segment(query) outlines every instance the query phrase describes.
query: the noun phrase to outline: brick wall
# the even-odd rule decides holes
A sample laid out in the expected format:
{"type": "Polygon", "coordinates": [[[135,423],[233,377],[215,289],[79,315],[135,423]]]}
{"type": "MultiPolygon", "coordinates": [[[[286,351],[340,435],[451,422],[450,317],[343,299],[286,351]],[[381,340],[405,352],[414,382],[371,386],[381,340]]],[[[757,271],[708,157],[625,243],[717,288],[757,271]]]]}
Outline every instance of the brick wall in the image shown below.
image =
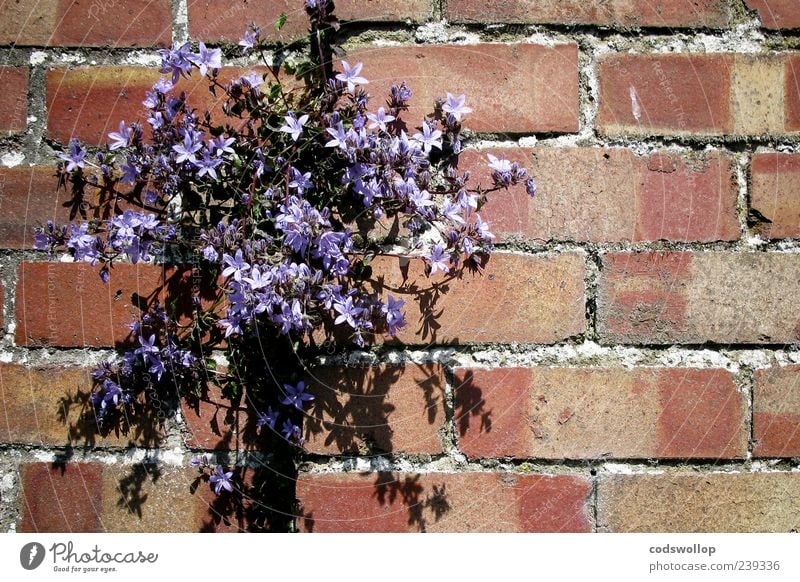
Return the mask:
{"type": "MultiPolygon", "coordinates": [[[[69,195],[55,190],[56,153],[72,135],[97,144],[122,120],[137,119],[144,90],[158,75],[157,49],[175,40],[234,45],[250,20],[264,24],[274,40],[292,40],[304,34],[300,0],[21,1],[12,3],[0,24],[0,288],[4,337],[0,351],[0,529],[23,531],[232,531],[259,526],[252,512],[277,486],[297,499],[296,526],[301,531],[792,531],[800,529],[800,243],[800,6],[796,0],[654,0],[477,2],[472,0],[338,1],[346,49],[363,67],[374,96],[393,81],[407,80],[415,92],[412,121],[442,92],[467,93],[474,111],[466,125],[474,133],[461,163],[481,175],[480,161],[490,152],[524,162],[538,182],[538,196],[497,195],[484,212],[502,243],[483,274],[441,284],[425,279],[419,262],[377,261],[383,289],[404,287],[409,324],[397,343],[332,359],[314,371],[319,397],[306,426],[308,445],[298,474],[263,476],[263,453],[242,411],[212,393],[159,423],[157,411],[143,414],[133,432],[102,436],[82,417],[91,366],[125,343],[137,296],[174,296],[161,266],[118,266],[105,286],[87,266],[53,262],[30,250],[35,223],[69,218],[69,195]],[[237,478],[248,500],[237,510],[196,482],[187,460],[205,450],[238,465],[237,478]],[[290,18],[280,34],[269,25],[284,10],[290,18]]],[[[215,105],[199,83],[185,84],[196,104],[215,105]]]]}

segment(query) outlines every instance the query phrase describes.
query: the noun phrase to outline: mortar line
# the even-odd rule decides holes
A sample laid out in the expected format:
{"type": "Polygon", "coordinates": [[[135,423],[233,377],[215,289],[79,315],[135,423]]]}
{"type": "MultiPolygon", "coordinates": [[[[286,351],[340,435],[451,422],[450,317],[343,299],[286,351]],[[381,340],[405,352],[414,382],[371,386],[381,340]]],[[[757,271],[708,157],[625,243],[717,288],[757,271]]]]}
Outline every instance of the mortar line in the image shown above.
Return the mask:
{"type": "Polygon", "coordinates": [[[172,0],[171,8],[172,12],[172,38],[173,44],[180,44],[188,41],[188,0],[172,0]]]}

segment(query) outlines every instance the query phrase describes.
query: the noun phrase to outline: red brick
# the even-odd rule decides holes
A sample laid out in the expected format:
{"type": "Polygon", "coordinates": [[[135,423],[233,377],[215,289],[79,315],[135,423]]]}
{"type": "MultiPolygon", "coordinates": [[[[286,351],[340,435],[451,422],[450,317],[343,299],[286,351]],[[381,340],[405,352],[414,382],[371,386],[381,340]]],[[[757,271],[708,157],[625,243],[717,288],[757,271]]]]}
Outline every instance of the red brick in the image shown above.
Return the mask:
{"type": "Polygon", "coordinates": [[[761,457],[800,457],[800,365],[756,370],[753,409],[755,445],[753,455],[761,457]]]}
{"type": "Polygon", "coordinates": [[[795,343],[800,339],[800,318],[791,298],[800,291],[800,280],[797,276],[800,265],[800,256],[781,253],[688,252],[661,252],[617,253],[604,254],[598,291],[598,332],[605,342],[618,343],[668,344],[672,343],[767,344],[795,343]]]}
{"type": "MultiPolygon", "coordinates": [[[[262,27],[265,39],[293,40],[307,35],[309,23],[303,3],[292,0],[260,0],[255,4],[246,0],[190,0],[188,4],[189,32],[191,37],[199,40],[239,42],[251,21],[262,27]],[[276,31],[274,25],[282,11],[288,18],[280,32],[276,31]]],[[[431,8],[429,0],[368,0],[338,0],[335,5],[337,18],[345,22],[392,22],[403,21],[422,22],[430,16],[431,8]]]]}
{"type": "Polygon", "coordinates": [[[661,240],[709,242],[719,240],[736,240],[741,236],[737,214],[737,190],[731,156],[716,152],[683,155],[664,152],[640,157],[628,150],[619,148],[537,148],[467,151],[461,157],[461,167],[473,171],[472,185],[491,186],[490,172],[485,168],[488,153],[518,162],[527,168],[537,183],[537,195],[532,200],[521,186],[491,194],[480,215],[488,221],[494,234],[506,238],[522,237],[539,241],[632,242],[661,240]]]}
{"type": "Polygon", "coordinates": [[[242,436],[245,429],[247,411],[243,406],[223,397],[220,388],[208,382],[208,391],[201,398],[181,399],[182,414],[191,435],[187,442],[187,446],[194,449],[223,450],[238,450],[243,446],[242,436]]]}
{"type": "Polygon", "coordinates": [[[103,532],[101,520],[102,466],[98,464],[85,463],[54,465],[43,463],[36,463],[24,467],[22,474],[22,492],[21,497],[23,518],[19,530],[23,532],[103,532]]]}
{"type": "MultiPolygon", "coordinates": [[[[65,143],[73,136],[91,144],[106,144],[108,132],[116,131],[121,119],[129,123],[138,119],[146,127],[146,111],[142,103],[145,93],[160,76],[158,70],[139,67],[87,67],[74,69],[51,69],[47,75],[48,133],[52,139],[65,143]]],[[[220,90],[215,97],[208,90],[208,81],[196,73],[189,80],[181,79],[176,86],[176,92],[185,92],[190,107],[203,111],[208,110],[212,112],[212,122],[227,119],[222,112],[223,94],[220,90]]],[[[217,79],[224,84],[250,70],[234,67],[223,67],[217,79]]],[[[264,72],[263,68],[255,67],[256,72],[264,72]]]]}
{"type": "Polygon", "coordinates": [[[608,55],[599,63],[599,111],[597,121],[599,130],[606,135],[672,135],[695,134],[720,135],[730,133],[733,128],[733,122],[730,101],[732,58],[728,55],[692,55],[688,54],[648,55],[608,55]],[[635,94],[635,103],[631,93],[635,94]]]}
{"type": "Polygon", "coordinates": [[[763,27],[770,29],[795,29],[800,28],[800,12],[796,0],[745,0],[746,6],[752,10],[757,10],[763,27]]]}
{"type": "Polygon", "coordinates": [[[146,414],[138,409],[129,409],[127,420],[136,426],[133,430],[111,430],[108,434],[100,435],[92,406],[87,401],[93,385],[89,368],[56,366],[27,367],[16,364],[0,364],[0,432],[0,442],[22,444],[89,447],[98,446],[129,446],[157,447],[165,434],[154,414],[146,414]]]}
{"type": "Polygon", "coordinates": [[[743,401],[729,373],[722,370],[643,368],[634,370],[607,368],[539,368],[463,369],[455,370],[455,419],[461,450],[471,457],[503,457],[559,459],[624,458],[742,458],[748,449],[743,401]]]}
{"type": "Polygon", "coordinates": [[[196,474],[195,470],[148,464],[127,464],[106,465],[95,463],[67,463],[55,465],[44,463],[33,463],[22,467],[22,484],[21,507],[23,518],[19,530],[26,532],[149,532],[156,533],[179,532],[196,532],[202,529],[210,507],[203,496],[208,483],[199,484],[198,491],[193,494],[191,486],[196,474]]]}
{"type": "Polygon", "coordinates": [[[761,216],[753,217],[756,221],[755,232],[767,239],[794,238],[800,237],[800,154],[763,153],[754,155],[751,164],[751,208],[761,216]]]}
{"type": "Polygon", "coordinates": [[[623,28],[644,27],[690,28],[695,27],[720,28],[729,26],[730,12],[725,0],[700,0],[689,3],[673,2],[666,0],[612,0],[605,2],[583,2],[579,0],[508,0],[501,2],[482,2],[478,0],[447,0],[447,19],[455,22],[590,25],[597,25],[623,28]]]}
{"type": "Polygon", "coordinates": [[[4,89],[0,94],[0,136],[23,132],[27,128],[28,69],[23,67],[10,67],[0,66],[0,84],[4,89]]]}
{"type": "Polygon", "coordinates": [[[171,4],[169,0],[149,0],[145,3],[129,0],[119,0],[106,2],[89,0],[16,0],[3,6],[6,12],[0,26],[0,45],[14,44],[21,46],[113,46],[117,47],[169,45],[172,37],[172,19],[171,4]]]}
{"type": "Polygon", "coordinates": [[[121,346],[130,340],[129,324],[142,313],[138,307],[143,301],[149,305],[157,298],[164,304],[162,291],[163,267],[147,265],[116,264],[110,274],[110,283],[104,284],[98,275],[99,267],[93,267],[86,263],[38,263],[22,262],[18,271],[16,306],[16,341],[18,345],[33,346],[90,347],[121,346]]]}
{"type": "Polygon", "coordinates": [[[93,67],[74,69],[54,69],[47,72],[46,84],[48,119],[48,135],[52,139],[65,143],[74,136],[89,144],[103,144],[107,142],[107,134],[117,129],[120,120],[130,123],[145,118],[145,110],[142,104],[146,92],[160,76],[157,70],[133,67],[93,67]]]}
{"type": "Polygon", "coordinates": [[[72,198],[70,193],[57,189],[58,183],[55,167],[39,166],[35,167],[20,166],[12,168],[0,168],[0,248],[28,249],[33,247],[33,228],[50,220],[60,223],[68,222],[73,206],[68,203],[72,198]]]}
{"type": "Polygon", "coordinates": [[[659,474],[611,475],[600,478],[597,493],[597,530],[601,532],[711,532],[794,532],[800,529],[800,473],[696,473],[667,471],[659,474]]]}
{"type": "Polygon", "coordinates": [[[784,107],[785,123],[787,131],[800,131],[800,55],[792,53],[786,56],[784,64],[784,107]]]}
{"type": "Polygon", "coordinates": [[[365,368],[341,367],[314,368],[310,374],[310,386],[315,399],[309,408],[304,424],[306,448],[309,452],[321,454],[402,452],[411,454],[426,453],[434,454],[443,452],[438,431],[444,426],[444,372],[438,364],[408,364],[402,365],[384,365],[365,368]]]}
{"type": "Polygon", "coordinates": [[[449,532],[588,532],[591,527],[586,505],[591,489],[590,483],[582,477],[569,475],[552,476],[499,473],[459,473],[399,474],[386,472],[359,474],[301,474],[297,484],[297,496],[301,505],[298,528],[306,532],[399,532],[414,531],[449,532]]]}
{"type": "Polygon", "coordinates": [[[370,82],[368,88],[376,103],[385,99],[390,85],[405,80],[413,92],[410,111],[402,117],[410,129],[421,123],[423,116],[432,111],[434,100],[449,92],[455,95],[466,94],[468,104],[474,111],[464,118],[464,126],[478,132],[574,132],[578,130],[578,91],[577,46],[572,43],[551,47],[529,44],[508,45],[500,44],[485,44],[466,46],[408,46],[357,50],[347,57],[348,62],[364,61],[362,73],[370,82]]]}
{"type": "Polygon", "coordinates": [[[496,253],[491,256],[482,274],[465,273],[461,278],[450,278],[437,274],[429,279],[424,273],[423,260],[379,255],[371,264],[373,271],[370,281],[372,288],[383,296],[391,295],[404,300],[407,325],[398,335],[398,341],[407,344],[509,342],[553,343],[585,332],[584,257],[582,253],[528,256],[496,253]]]}

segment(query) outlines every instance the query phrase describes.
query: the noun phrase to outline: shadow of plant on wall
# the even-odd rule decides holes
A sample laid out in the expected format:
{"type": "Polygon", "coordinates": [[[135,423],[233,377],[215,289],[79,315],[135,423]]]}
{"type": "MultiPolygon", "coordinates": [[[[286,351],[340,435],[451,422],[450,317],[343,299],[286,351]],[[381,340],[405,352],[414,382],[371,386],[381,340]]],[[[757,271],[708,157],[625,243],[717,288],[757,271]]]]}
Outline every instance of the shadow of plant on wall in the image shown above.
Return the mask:
{"type": "MultiPolygon", "coordinates": [[[[374,506],[367,508],[354,506],[347,496],[331,510],[326,509],[324,518],[319,522],[313,510],[305,511],[301,508],[297,526],[304,532],[325,531],[406,531],[427,532],[432,523],[437,523],[451,510],[445,482],[439,485],[433,484],[426,490],[419,475],[403,475],[389,471],[380,471],[376,473],[361,473],[362,477],[371,481],[370,485],[372,490],[369,500],[363,499],[362,503],[370,503],[374,506]]],[[[361,496],[354,496],[361,501],[361,496]]]]}
{"type": "MultiPolygon", "coordinates": [[[[403,81],[388,88],[384,106],[371,106],[361,63],[333,60],[339,53],[333,43],[339,24],[331,1],[304,3],[310,21],[308,62],[271,59],[273,49],[257,27],[249,29],[239,45],[243,54],[259,54],[266,66],[243,74],[223,70],[221,49],[188,43],[161,50],[163,76],[144,97],[146,122],[120,123],[106,147],[94,152],[73,138],[60,156],[60,185],[73,187],[72,218],[97,218],[61,226],[50,223],[36,228],[36,248],[99,266],[99,277],[108,285],[119,263],[136,264],[154,259],[166,266],[156,289],[121,289],[116,292],[140,312],[117,347],[120,355],[92,371],[94,386],[88,396],[65,397],[60,403],[70,442],[90,448],[111,437],[153,449],[179,434],[195,456],[193,491],[215,495],[207,501],[209,516],[200,529],[291,530],[298,468],[305,456],[441,455],[452,414],[446,407],[444,371],[438,363],[376,364],[368,352],[404,345],[457,342],[464,293],[448,299],[455,282],[469,272],[478,277],[492,250],[493,235],[478,213],[491,193],[522,184],[532,196],[536,187],[520,164],[488,155],[491,184],[473,184],[457,164],[462,147],[462,118],[471,112],[464,95],[445,94],[429,105],[433,110],[416,126],[404,121],[413,92],[403,81]],[[180,82],[197,70],[214,98],[199,109],[190,105],[180,82]],[[364,368],[349,367],[346,346],[360,350],[364,368]],[[402,259],[385,253],[390,235],[405,249],[402,259]],[[381,242],[369,235],[389,225],[381,242]],[[70,408],[80,407],[80,419],[72,424],[70,408]]],[[[409,523],[423,531],[449,508],[445,486],[424,492],[413,480],[394,485],[384,474],[374,485],[378,505],[400,499],[409,512],[409,523]]],[[[133,494],[138,476],[135,472],[120,481],[121,500],[133,494]]]]}

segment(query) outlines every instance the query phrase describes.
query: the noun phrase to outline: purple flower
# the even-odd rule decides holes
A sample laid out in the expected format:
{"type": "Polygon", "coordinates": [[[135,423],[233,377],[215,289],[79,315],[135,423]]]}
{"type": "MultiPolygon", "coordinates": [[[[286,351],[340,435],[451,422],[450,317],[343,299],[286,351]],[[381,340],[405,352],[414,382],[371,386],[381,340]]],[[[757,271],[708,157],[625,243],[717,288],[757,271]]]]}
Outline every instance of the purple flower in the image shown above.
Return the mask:
{"type": "Polygon", "coordinates": [[[536,185],[534,179],[532,178],[528,178],[525,182],[526,190],[528,194],[530,197],[534,197],[537,191],[536,185]]]}
{"type": "Polygon", "coordinates": [[[289,441],[293,441],[302,444],[303,440],[301,436],[301,431],[300,427],[294,424],[290,419],[286,419],[283,424],[281,430],[285,439],[289,441]]]}
{"type": "Polygon", "coordinates": [[[72,139],[69,143],[69,153],[59,153],[58,157],[67,162],[66,172],[71,172],[77,168],[85,169],[85,159],[87,152],[84,148],[80,146],[80,142],[76,139],[72,139]]]}
{"type": "Polygon", "coordinates": [[[410,99],[412,95],[411,90],[406,85],[405,80],[399,85],[392,85],[390,89],[390,96],[389,103],[391,107],[397,110],[407,108],[407,103],[410,99]]]}
{"type": "Polygon", "coordinates": [[[281,132],[289,133],[294,141],[298,139],[302,133],[304,124],[308,121],[309,116],[305,114],[298,118],[296,118],[294,112],[289,112],[289,114],[284,117],[285,123],[280,129],[281,132]]]}
{"type": "Polygon", "coordinates": [[[172,150],[179,154],[176,158],[177,163],[186,162],[196,163],[197,159],[195,154],[202,148],[202,143],[195,141],[194,133],[188,130],[185,134],[183,142],[172,146],[172,150]]]}
{"type": "Polygon", "coordinates": [[[203,42],[199,42],[199,52],[195,54],[190,54],[187,58],[198,67],[201,75],[205,76],[209,68],[210,69],[218,69],[222,67],[221,58],[222,53],[220,49],[213,49],[209,50],[203,42]]]}
{"type": "Polygon", "coordinates": [[[250,87],[252,90],[257,91],[257,89],[264,81],[261,75],[254,71],[251,71],[246,74],[240,77],[240,81],[244,84],[250,87]]]}
{"type": "Polygon", "coordinates": [[[275,430],[276,423],[279,416],[277,412],[273,411],[271,405],[265,413],[257,412],[257,419],[256,426],[260,428],[266,425],[271,429],[275,430]]]}
{"type": "Polygon", "coordinates": [[[227,277],[233,275],[234,281],[241,281],[243,272],[249,270],[250,265],[244,260],[242,250],[238,249],[233,257],[227,254],[223,254],[223,262],[226,267],[222,272],[222,276],[227,277]]]}
{"type": "Polygon", "coordinates": [[[213,263],[217,261],[219,257],[217,250],[215,249],[213,245],[208,245],[203,248],[202,253],[204,258],[208,261],[213,263]]]}
{"type": "Polygon", "coordinates": [[[210,483],[216,495],[219,495],[223,489],[229,492],[233,492],[233,483],[232,485],[233,472],[225,472],[222,466],[217,466],[215,473],[210,476],[210,483]]]}
{"type": "Polygon", "coordinates": [[[455,120],[460,122],[463,114],[466,114],[472,112],[471,108],[465,106],[465,102],[466,98],[463,94],[458,97],[454,96],[448,92],[446,102],[442,105],[442,110],[450,115],[452,115],[455,120]]]}
{"type": "Polygon", "coordinates": [[[209,459],[207,455],[203,455],[199,457],[194,457],[189,463],[190,466],[197,468],[207,466],[209,463],[209,459]]]}
{"type": "Polygon", "coordinates": [[[356,85],[368,84],[370,81],[358,75],[361,71],[363,64],[359,62],[351,68],[351,67],[347,61],[341,60],[343,72],[336,75],[335,79],[347,84],[347,88],[350,93],[354,92],[356,85]]]}
{"type": "Polygon", "coordinates": [[[429,153],[432,147],[435,147],[440,150],[442,146],[442,132],[438,130],[434,130],[426,120],[422,125],[422,129],[423,133],[417,133],[412,137],[421,144],[424,152],[429,153]]]}
{"type": "Polygon", "coordinates": [[[450,257],[444,250],[441,244],[436,244],[431,250],[430,254],[426,258],[430,261],[431,267],[431,275],[435,274],[439,270],[446,274],[450,271],[448,264],[450,261],[450,257]]]}
{"type": "Polygon", "coordinates": [[[172,76],[172,85],[176,84],[178,80],[181,76],[188,77],[192,67],[190,59],[192,56],[188,42],[176,48],[175,44],[171,49],[159,49],[162,60],[160,72],[165,73],[170,73],[172,76]]]}
{"type": "Polygon", "coordinates": [[[127,128],[124,120],[119,122],[119,128],[118,132],[109,133],[108,136],[113,142],[109,147],[110,150],[115,150],[127,147],[131,144],[131,128],[127,128]]]}
{"type": "Polygon", "coordinates": [[[123,183],[132,185],[136,183],[141,173],[141,171],[138,166],[131,162],[131,158],[130,157],[128,163],[120,165],[120,170],[122,170],[122,176],[121,180],[123,183]]]}
{"type": "Polygon", "coordinates": [[[240,335],[244,332],[241,328],[241,316],[238,315],[229,310],[227,318],[221,319],[220,318],[219,323],[225,330],[224,338],[235,334],[240,335]]]}
{"type": "Polygon", "coordinates": [[[73,251],[73,255],[76,261],[86,261],[94,264],[99,257],[99,252],[97,244],[97,237],[88,233],[88,223],[83,223],[79,225],[72,224],[70,237],[65,246],[73,251]]]}
{"type": "Polygon", "coordinates": [[[488,167],[494,171],[503,174],[509,173],[510,174],[512,166],[510,161],[506,159],[502,158],[498,158],[491,154],[487,154],[489,161],[488,167]]]}
{"type": "Polygon", "coordinates": [[[401,310],[405,303],[403,299],[397,300],[391,295],[389,295],[387,304],[386,304],[381,307],[381,311],[384,315],[385,319],[390,335],[396,336],[398,330],[406,325],[404,314],[401,310]]]}
{"type": "Polygon", "coordinates": [[[334,138],[326,143],[326,147],[338,147],[347,151],[347,143],[348,136],[343,127],[343,124],[340,120],[335,127],[326,128],[326,132],[330,134],[334,138]]]}
{"type": "Polygon", "coordinates": [[[476,214],[476,219],[475,226],[477,234],[481,237],[482,240],[489,242],[496,237],[489,231],[489,227],[488,223],[484,222],[479,215],[476,214]]]}
{"type": "Polygon", "coordinates": [[[149,365],[153,358],[153,354],[158,354],[159,348],[155,345],[156,337],[152,333],[149,339],[140,335],[139,338],[140,347],[136,349],[134,353],[138,355],[141,355],[144,361],[145,365],[149,365]]]}
{"type": "Polygon", "coordinates": [[[217,157],[222,157],[223,153],[235,154],[234,148],[229,147],[237,141],[231,137],[225,138],[223,135],[210,140],[208,146],[210,150],[212,150],[217,157]]]}
{"type": "Polygon", "coordinates": [[[238,45],[242,48],[242,53],[245,54],[254,48],[255,43],[259,41],[260,29],[246,31],[243,38],[239,41],[238,45]]]}
{"type": "Polygon", "coordinates": [[[347,296],[344,300],[336,302],[333,306],[335,311],[339,313],[334,322],[337,325],[345,322],[354,329],[358,328],[359,326],[355,320],[363,314],[364,309],[355,305],[354,305],[352,296],[347,296]]]}
{"type": "Polygon", "coordinates": [[[310,180],[311,176],[310,172],[301,173],[300,171],[293,167],[290,169],[291,175],[291,180],[288,185],[291,188],[297,189],[299,195],[303,195],[305,191],[314,187],[314,183],[310,180]]]}
{"type": "Polygon", "coordinates": [[[213,180],[217,180],[218,177],[216,171],[216,167],[222,163],[222,160],[218,158],[212,158],[211,153],[207,148],[203,153],[203,158],[195,162],[194,165],[198,168],[197,177],[202,177],[206,175],[210,176],[213,180]]]}
{"type": "Polygon", "coordinates": [[[391,115],[387,115],[383,107],[379,107],[377,114],[368,113],[367,117],[371,122],[368,127],[372,129],[378,128],[382,131],[387,131],[386,124],[390,123],[396,119],[396,117],[391,115]]]}
{"type": "Polygon", "coordinates": [[[298,410],[302,411],[304,407],[304,402],[314,400],[314,396],[305,392],[306,387],[304,381],[299,381],[297,385],[293,386],[289,384],[284,384],[285,396],[282,400],[281,403],[288,406],[292,406],[298,410]]]}

